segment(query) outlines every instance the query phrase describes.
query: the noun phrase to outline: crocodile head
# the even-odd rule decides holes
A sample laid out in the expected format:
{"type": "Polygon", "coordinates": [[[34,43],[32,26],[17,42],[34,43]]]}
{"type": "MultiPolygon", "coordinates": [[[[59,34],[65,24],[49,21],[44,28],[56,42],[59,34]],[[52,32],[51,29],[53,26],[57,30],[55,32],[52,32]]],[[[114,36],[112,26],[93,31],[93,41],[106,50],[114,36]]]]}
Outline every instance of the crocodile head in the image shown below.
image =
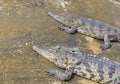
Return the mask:
{"type": "Polygon", "coordinates": [[[74,26],[78,24],[80,24],[80,19],[76,19],[78,18],[67,13],[63,13],[59,14],[50,12],[48,12],[48,15],[52,17],[57,21],[64,25],[64,26],[68,26],[69,27],[74,26]]]}
{"type": "Polygon", "coordinates": [[[50,46],[48,47],[35,45],[33,46],[33,50],[34,50],[40,54],[40,55],[44,57],[50,61],[55,63],[56,62],[56,58],[57,59],[61,56],[68,56],[72,55],[76,53],[80,53],[80,49],[77,47],[73,48],[61,46],[50,46]]]}

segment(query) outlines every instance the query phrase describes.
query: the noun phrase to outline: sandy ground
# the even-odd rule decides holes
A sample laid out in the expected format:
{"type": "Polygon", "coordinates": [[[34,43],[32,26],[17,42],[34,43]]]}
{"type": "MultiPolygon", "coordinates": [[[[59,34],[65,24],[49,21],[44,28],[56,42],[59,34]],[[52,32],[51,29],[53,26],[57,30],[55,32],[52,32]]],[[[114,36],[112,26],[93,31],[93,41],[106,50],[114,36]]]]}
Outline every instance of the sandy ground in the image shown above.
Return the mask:
{"type": "Polygon", "coordinates": [[[105,57],[109,58],[115,61],[120,62],[120,44],[116,42],[114,42],[112,47],[106,51],[105,52],[101,52],[99,48],[99,45],[104,42],[79,34],[71,35],[61,31],[57,30],[57,26],[61,25],[46,14],[48,11],[61,12],[68,12],[77,16],[82,17],[86,17],[96,19],[101,21],[115,26],[120,27],[120,15],[120,8],[119,4],[115,4],[111,2],[108,0],[73,0],[75,1],[69,0],[34,0],[36,1],[30,0],[0,0],[0,84],[89,84],[98,84],[96,83],[91,81],[80,77],[76,75],[69,81],[67,82],[63,82],[52,76],[49,76],[43,71],[48,68],[53,68],[60,69],[56,67],[56,66],[45,59],[32,50],[32,46],[36,44],[48,46],[53,45],[64,45],[73,47],[77,46],[81,48],[81,51],[86,52],[84,53],[98,54],[105,57]]]}

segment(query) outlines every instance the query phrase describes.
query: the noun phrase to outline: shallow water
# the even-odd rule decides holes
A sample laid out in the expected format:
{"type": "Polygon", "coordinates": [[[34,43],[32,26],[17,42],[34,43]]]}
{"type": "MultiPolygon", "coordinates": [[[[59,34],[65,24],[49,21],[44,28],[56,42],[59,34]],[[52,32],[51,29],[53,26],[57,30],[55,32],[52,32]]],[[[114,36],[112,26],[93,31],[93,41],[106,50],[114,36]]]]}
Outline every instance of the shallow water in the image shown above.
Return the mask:
{"type": "MultiPolygon", "coordinates": [[[[109,24],[120,28],[120,5],[110,2],[110,0],[56,0],[34,0],[36,1],[30,0],[1,0],[0,3],[0,35],[0,84],[88,84],[89,81],[90,83],[91,84],[98,84],[96,83],[91,81],[80,77],[76,75],[69,81],[68,82],[64,82],[59,80],[53,76],[48,76],[44,71],[45,69],[50,68],[54,68],[58,69],[55,65],[51,63],[47,60],[42,57],[32,50],[32,46],[35,44],[46,45],[46,46],[55,45],[64,45],[73,47],[76,46],[80,47],[83,52],[87,53],[98,54],[111,59],[115,61],[120,62],[120,47],[119,43],[115,42],[113,44],[111,48],[104,52],[100,52],[99,45],[104,42],[79,34],[71,35],[61,31],[57,30],[57,26],[61,25],[50,17],[47,14],[48,11],[61,12],[68,12],[75,15],[80,17],[84,17],[96,19],[109,24]]],[[[119,0],[115,0],[118,1],[119,3],[119,0]]]]}

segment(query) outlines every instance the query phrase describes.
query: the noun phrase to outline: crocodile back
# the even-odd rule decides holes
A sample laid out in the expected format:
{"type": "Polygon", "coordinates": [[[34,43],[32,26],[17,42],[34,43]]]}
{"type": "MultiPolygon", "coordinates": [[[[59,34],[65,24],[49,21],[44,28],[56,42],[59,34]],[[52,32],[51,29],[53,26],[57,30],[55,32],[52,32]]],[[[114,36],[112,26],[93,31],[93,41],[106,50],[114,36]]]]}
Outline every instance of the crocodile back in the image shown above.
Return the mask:
{"type": "Polygon", "coordinates": [[[89,55],[87,54],[82,54],[82,53],[74,57],[69,58],[73,60],[77,59],[76,66],[75,65],[74,69],[75,67],[74,72],[75,73],[79,75],[88,79],[90,79],[96,81],[100,83],[111,84],[120,84],[120,64],[109,59],[98,56],[89,55]]]}
{"type": "Polygon", "coordinates": [[[106,24],[100,21],[91,19],[89,18],[85,18],[84,17],[80,18],[80,19],[82,23],[82,25],[81,26],[77,26],[79,27],[77,28],[79,33],[81,33],[95,38],[99,39],[103,39],[104,38],[104,34],[106,34],[106,33],[110,35],[111,36],[111,40],[118,41],[118,36],[120,32],[120,29],[114,26],[112,26],[108,24],[106,24]],[[115,38],[112,37],[113,35],[114,37],[115,38]]]}

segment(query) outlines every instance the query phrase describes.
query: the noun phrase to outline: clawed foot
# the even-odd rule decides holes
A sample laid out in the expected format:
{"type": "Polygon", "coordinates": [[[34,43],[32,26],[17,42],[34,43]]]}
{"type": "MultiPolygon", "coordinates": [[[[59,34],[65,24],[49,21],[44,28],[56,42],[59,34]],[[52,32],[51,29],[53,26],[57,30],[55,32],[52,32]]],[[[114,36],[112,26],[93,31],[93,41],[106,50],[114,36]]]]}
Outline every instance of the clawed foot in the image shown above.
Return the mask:
{"type": "Polygon", "coordinates": [[[58,26],[58,30],[63,31],[64,31],[64,28],[60,26],[59,28],[58,26]]]}
{"type": "Polygon", "coordinates": [[[48,73],[47,74],[51,75],[50,76],[54,75],[53,69],[48,69],[44,71],[48,73]]]}
{"type": "Polygon", "coordinates": [[[100,49],[103,51],[107,50],[110,46],[111,45],[103,44],[101,46],[100,44],[100,49]]]}

